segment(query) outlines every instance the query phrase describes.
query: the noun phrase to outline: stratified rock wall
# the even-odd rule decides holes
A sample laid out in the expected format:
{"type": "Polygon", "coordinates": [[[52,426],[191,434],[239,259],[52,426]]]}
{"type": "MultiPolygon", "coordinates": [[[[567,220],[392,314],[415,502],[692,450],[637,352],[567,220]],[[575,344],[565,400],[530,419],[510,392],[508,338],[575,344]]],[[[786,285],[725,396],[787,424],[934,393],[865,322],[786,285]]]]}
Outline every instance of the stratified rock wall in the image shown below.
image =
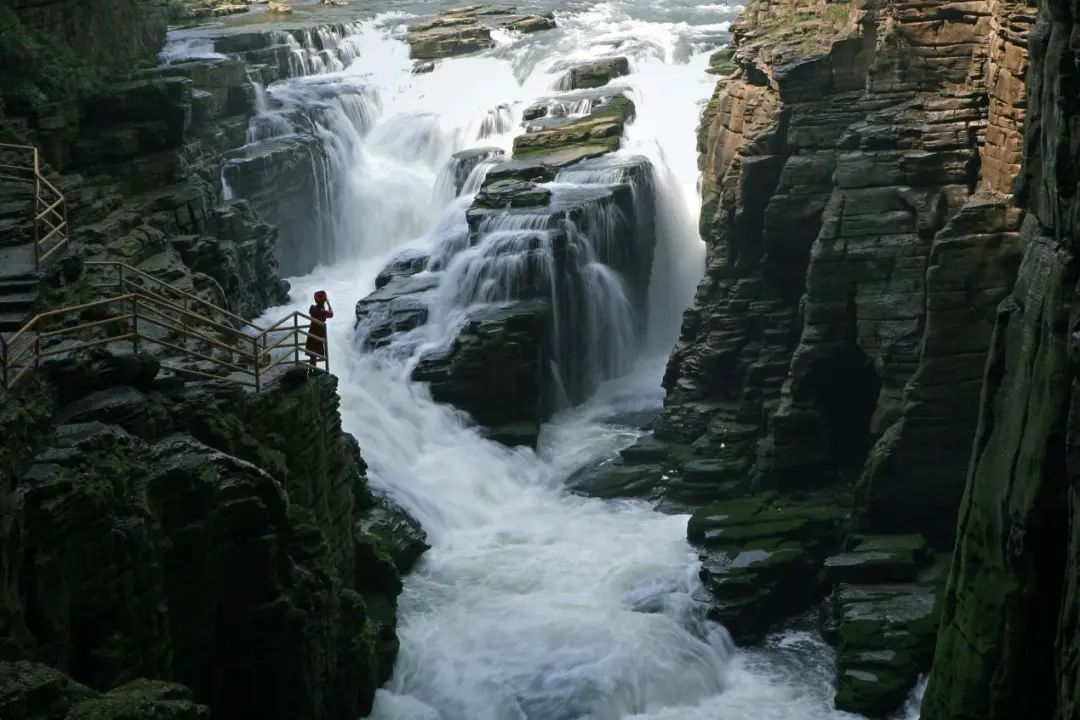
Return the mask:
{"type": "Polygon", "coordinates": [[[699,140],[704,170],[702,233],[708,244],[707,271],[667,371],[668,400],[655,435],[753,476],[756,486],[795,490],[861,481],[856,508],[866,529],[877,532],[920,532],[947,546],[952,534],[969,444],[974,434],[979,385],[995,306],[1009,289],[1017,262],[1015,240],[1021,214],[1006,198],[1017,169],[1026,54],[1021,43],[1032,12],[1024,3],[892,3],[869,1],[822,3],[789,0],[751,5],[735,29],[734,74],[720,82],[706,112],[699,140]]]}
{"type": "Polygon", "coordinates": [[[1080,5],[1062,0],[1043,0],[1030,40],[1031,62],[1027,91],[1029,114],[1024,140],[1023,174],[1017,198],[1026,212],[1017,243],[1023,253],[1016,284],[996,315],[971,467],[959,519],[957,547],[948,589],[935,664],[921,712],[924,720],[1002,720],[1019,717],[1069,719],[1080,717],[1080,633],[1077,598],[1080,587],[1080,509],[1075,462],[1077,391],[1077,292],[1080,275],[1076,238],[1080,223],[1077,181],[1080,158],[1075,127],[1080,89],[1076,73],[1075,36],[1080,5]]]}

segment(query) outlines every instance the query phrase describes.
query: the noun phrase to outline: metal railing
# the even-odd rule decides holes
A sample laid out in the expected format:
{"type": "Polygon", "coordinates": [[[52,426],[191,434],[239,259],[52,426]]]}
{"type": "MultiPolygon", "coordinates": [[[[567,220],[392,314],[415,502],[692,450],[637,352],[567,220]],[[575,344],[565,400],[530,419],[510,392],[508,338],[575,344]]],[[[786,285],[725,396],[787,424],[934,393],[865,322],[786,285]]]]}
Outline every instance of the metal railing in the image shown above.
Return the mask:
{"type": "Polygon", "coordinates": [[[49,357],[119,342],[130,342],[134,352],[154,347],[164,350],[161,366],[172,371],[204,379],[228,378],[260,390],[268,373],[279,366],[302,363],[302,354],[311,364],[329,370],[325,323],[300,312],[292,312],[270,327],[262,327],[122,263],[94,263],[99,266],[120,265],[120,294],[80,305],[39,313],[2,345],[3,386],[11,390],[49,357]],[[316,326],[324,329],[315,336],[321,340],[322,352],[307,348],[307,340],[316,326]],[[205,312],[219,313],[230,321],[222,322],[195,311],[196,306],[205,312]],[[184,358],[205,364],[202,369],[179,364],[184,358]],[[156,291],[133,284],[138,281],[157,286],[156,291]],[[169,293],[185,298],[182,304],[168,297],[169,293]]]}
{"type": "Polygon", "coordinates": [[[5,144],[0,145],[0,180],[29,183],[32,187],[33,201],[33,243],[35,270],[39,270],[44,262],[68,244],[70,232],[65,195],[41,173],[40,154],[37,147],[5,144]],[[6,155],[14,155],[23,161],[6,161],[6,155]]]}

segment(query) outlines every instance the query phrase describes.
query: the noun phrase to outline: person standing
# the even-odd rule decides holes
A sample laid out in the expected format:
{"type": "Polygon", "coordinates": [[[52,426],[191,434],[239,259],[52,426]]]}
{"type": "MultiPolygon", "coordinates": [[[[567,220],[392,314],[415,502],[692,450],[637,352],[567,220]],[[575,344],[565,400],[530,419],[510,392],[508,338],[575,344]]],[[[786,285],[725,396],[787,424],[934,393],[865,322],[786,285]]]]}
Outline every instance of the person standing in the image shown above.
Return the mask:
{"type": "Polygon", "coordinates": [[[327,355],[326,351],[327,347],[326,321],[335,316],[326,292],[321,290],[314,293],[314,304],[310,306],[308,314],[315,320],[309,327],[305,349],[308,355],[310,364],[314,366],[320,359],[325,359],[327,355]]]}

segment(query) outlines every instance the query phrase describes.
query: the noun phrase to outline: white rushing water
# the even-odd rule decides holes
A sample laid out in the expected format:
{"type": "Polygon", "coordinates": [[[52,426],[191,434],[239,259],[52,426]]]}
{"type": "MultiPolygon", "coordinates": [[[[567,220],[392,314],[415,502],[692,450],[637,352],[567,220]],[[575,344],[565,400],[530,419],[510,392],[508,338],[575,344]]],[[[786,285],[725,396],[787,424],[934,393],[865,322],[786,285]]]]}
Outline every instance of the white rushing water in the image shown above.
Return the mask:
{"type": "MultiPolygon", "coordinates": [[[[319,196],[326,209],[318,245],[320,267],[293,281],[294,308],[306,309],[313,290],[326,289],[338,314],[330,324],[331,367],[339,377],[345,428],[357,436],[370,467],[370,482],[394,495],[425,527],[432,547],[408,580],[399,606],[401,650],[393,678],[378,694],[373,717],[383,720],[548,720],[640,718],[691,720],[820,720],[853,717],[832,709],[832,651],[815,635],[796,626],[753,650],[735,650],[724,629],[707,621],[691,596],[697,587],[697,560],[685,537],[686,517],[658,514],[645,503],[600,501],[569,494],[562,485],[572,471],[630,444],[639,432],[617,420],[659,408],[663,366],[703,268],[703,249],[697,233],[695,124],[714,83],[703,69],[737,8],[719,4],[628,0],[557,7],[559,30],[526,37],[497,34],[498,47],[477,56],[440,61],[433,72],[413,76],[398,14],[351,25],[346,52],[317,52],[291,37],[298,78],[267,87],[248,137],[251,143],[304,131],[322,142],[319,196]],[[425,387],[407,380],[419,349],[447,341],[470,302],[497,298],[500,289],[484,282],[483,247],[447,254],[429,325],[379,351],[362,352],[357,344],[366,328],[351,330],[353,304],[374,289],[374,277],[389,257],[406,249],[428,252],[464,248],[465,211],[483,173],[475,172],[459,198],[445,172],[452,153],[477,146],[509,150],[524,108],[552,91],[566,64],[616,54],[629,55],[634,72],[618,82],[628,84],[638,112],[620,156],[644,155],[652,164],[657,245],[645,308],[626,308],[626,289],[591,263],[602,304],[594,323],[602,335],[589,401],[560,413],[544,430],[538,451],[507,448],[483,438],[459,411],[433,402],[425,387]]],[[[598,178],[570,172],[551,184],[553,190],[595,187],[598,178]]],[[[515,231],[543,232],[518,217],[515,231]]]]}

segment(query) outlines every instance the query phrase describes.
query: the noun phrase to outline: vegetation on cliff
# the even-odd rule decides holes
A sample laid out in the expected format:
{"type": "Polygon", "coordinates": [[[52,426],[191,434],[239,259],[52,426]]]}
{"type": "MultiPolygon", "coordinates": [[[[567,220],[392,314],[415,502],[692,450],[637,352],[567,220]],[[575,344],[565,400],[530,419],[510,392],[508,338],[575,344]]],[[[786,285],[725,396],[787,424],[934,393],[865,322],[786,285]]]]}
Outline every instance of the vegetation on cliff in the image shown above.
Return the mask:
{"type": "Polygon", "coordinates": [[[34,33],[24,26],[18,15],[10,8],[0,6],[0,109],[6,107],[8,112],[22,112],[46,103],[87,94],[101,87],[101,70],[82,58],[68,45],[56,39],[34,33]]]}

